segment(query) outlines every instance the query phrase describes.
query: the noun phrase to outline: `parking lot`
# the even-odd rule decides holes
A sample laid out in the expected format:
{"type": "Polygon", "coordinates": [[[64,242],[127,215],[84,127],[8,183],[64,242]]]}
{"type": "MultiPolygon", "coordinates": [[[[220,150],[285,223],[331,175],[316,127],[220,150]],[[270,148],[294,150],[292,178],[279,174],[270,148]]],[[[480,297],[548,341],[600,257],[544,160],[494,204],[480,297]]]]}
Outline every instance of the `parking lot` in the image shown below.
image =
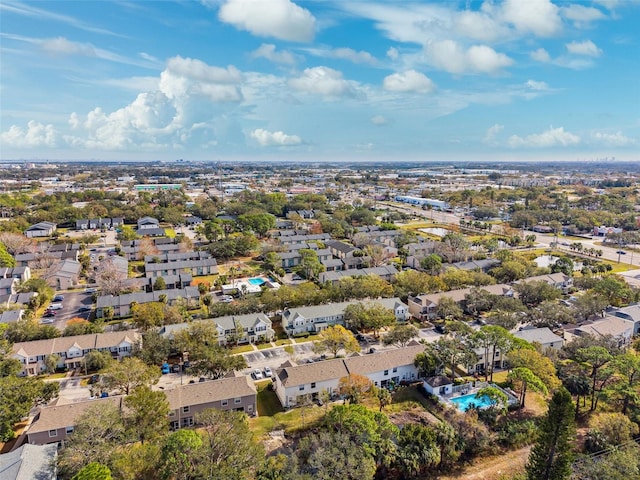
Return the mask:
{"type": "Polygon", "coordinates": [[[55,317],[52,317],[54,321],[50,324],[63,331],[66,326],[67,321],[73,318],[78,318],[89,319],[92,310],[82,311],[83,307],[93,307],[92,293],[80,292],[60,292],[59,294],[64,296],[64,299],[60,302],[53,302],[62,304],[62,308],[56,311],[55,317]]]}

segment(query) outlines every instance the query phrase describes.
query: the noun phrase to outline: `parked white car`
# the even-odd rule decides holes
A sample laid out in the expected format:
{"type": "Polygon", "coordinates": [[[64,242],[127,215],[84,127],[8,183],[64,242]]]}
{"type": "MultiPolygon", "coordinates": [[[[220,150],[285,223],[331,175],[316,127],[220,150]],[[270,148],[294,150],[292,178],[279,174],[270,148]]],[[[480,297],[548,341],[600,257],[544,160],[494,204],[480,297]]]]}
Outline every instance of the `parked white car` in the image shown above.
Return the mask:
{"type": "Polygon", "coordinates": [[[273,377],[273,373],[270,367],[265,367],[263,371],[264,377],[267,378],[271,378],[273,377]]]}
{"type": "Polygon", "coordinates": [[[254,369],[251,375],[254,379],[255,380],[260,380],[264,378],[260,369],[254,369]]]}
{"type": "Polygon", "coordinates": [[[62,303],[53,303],[49,305],[48,309],[51,310],[61,310],[63,307],[62,303]]]}

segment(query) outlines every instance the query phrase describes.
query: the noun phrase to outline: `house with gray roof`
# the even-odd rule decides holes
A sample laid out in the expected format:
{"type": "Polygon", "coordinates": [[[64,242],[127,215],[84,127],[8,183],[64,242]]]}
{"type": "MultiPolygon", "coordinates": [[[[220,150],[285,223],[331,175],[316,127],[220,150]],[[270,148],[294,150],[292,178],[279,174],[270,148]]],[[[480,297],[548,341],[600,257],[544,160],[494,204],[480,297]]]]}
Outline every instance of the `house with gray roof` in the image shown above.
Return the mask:
{"type": "Polygon", "coordinates": [[[24,235],[29,238],[49,237],[53,235],[53,234],[57,228],[57,224],[50,222],[44,221],[35,224],[31,226],[24,231],[24,235]]]}
{"type": "Polygon", "coordinates": [[[537,343],[541,345],[543,352],[549,349],[560,350],[564,343],[564,339],[554,333],[547,327],[541,328],[525,328],[519,331],[514,332],[514,336],[531,343],[537,343]]]}
{"type": "Polygon", "coordinates": [[[165,230],[159,227],[159,221],[155,218],[149,216],[145,216],[137,221],[137,227],[136,234],[142,236],[165,236],[165,230]]]}
{"type": "Polygon", "coordinates": [[[177,275],[181,273],[189,273],[193,276],[199,276],[214,275],[218,274],[218,270],[217,261],[212,257],[190,260],[180,260],[165,262],[155,262],[145,263],[145,276],[148,278],[155,278],[168,275],[177,275]]]}
{"type": "Polygon", "coordinates": [[[565,339],[568,344],[571,341],[577,336],[591,335],[597,337],[611,337],[616,340],[620,347],[628,345],[632,340],[634,324],[618,316],[608,315],[601,319],[590,322],[586,322],[574,329],[565,330],[565,339]]]}
{"type": "Polygon", "coordinates": [[[24,316],[24,309],[16,309],[14,310],[7,310],[1,313],[0,314],[0,324],[16,323],[21,320],[24,316]]]}
{"type": "Polygon", "coordinates": [[[105,308],[113,307],[114,317],[126,316],[131,314],[131,306],[137,304],[141,304],[153,302],[160,302],[166,296],[167,304],[172,305],[181,300],[184,300],[190,308],[197,308],[200,303],[200,295],[197,287],[191,286],[180,289],[172,289],[160,290],[149,292],[136,292],[117,296],[107,295],[97,297],[96,304],[96,318],[104,318],[105,308]]]}
{"type": "Polygon", "coordinates": [[[55,480],[57,477],[56,469],[57,449],[57,445],[32,445],[27,443],[7,453],[0,455],[0,477],[4,480],[55,480]]]}
{"type": "Polygon", "coordinates": [[[38,375],[46,369],[46,358],[52,355],[57,355],[58,361],[57,367],[79,368],[83,366],[84,356],[91,351],[97,350],[110,353],[113,358],[120,359],[131,354],[133,347],[141,341],[140,335],[135,331],[127,331],[123,332],[112,332],[55,338],[15,343],[12,348],[12,358],[18,359],[22,366],[21,375],[25,376],[38,375]]]}
{"type": "MultiPolygon", "coordinates": [[[[327,271],[319,273],[319,282],[324,283],[328,282],[335,283],[339,282],[340,278],[347,277],[354,277],[370,275],[375,275],[387,281],[391,281],[399,271],[392,265],[386,265],[386,266],[363,268],[352,268],[347,270],[337,271],[327,271]]],[[[363,259],[355,257],[354,260],[361,260],[363,259]]]]}
{"type": "Polygon", "coordinates": [[[437,293],[412,296],[408,296],[408,304],[411,315],[416,319],[420,321],[425,321],[435,319],[438,304],[442,298],[450,298],[462,306],[468,294],[475,288],[485,291],[493,295],[504,296],[513,296],[515,292],[513,288],[507,284],[497,284],[485,286],[460,289],[437,293]]]}
{"type": "Polygon", "coordinates": [[[78,284],[80,274],[82,267],[81,263],[76,260],[66,259],[58,263],[53,271],[53,273],[46,278],[48,284],[57,290],[64,290],[72,288],[78,284]]]}
{"type": "Polygon", "coordinates": [[[196,415],[207,409],[213,408],[223,411],[240,411],[252,416],[257,414],[257,391],[255,385],[249,376],[233,372],[224,378],[179,386],[164,391],[168,401],[170,410],[169,417],[171,430],[193,426],[195,422],[196,415]]]}
{"type": "Polygon", "coordinates": [[[632,323],[633,327],[633,335],[640,335],[640,304],[635,304],[623,307],[611,313],[615,316],[621,318],[632,323]]]}
{"type": "Polygon", "coordinates": [[[327,391],[333,395],[337,395],[340,379],[356,373],[369,379],[374,386],[385,387],[413,381],[418,379],[419,372],[414,363],[416,355],[424,351],[424,345],[415,342],[403,348],[386,350],[377,353],[361,355],[357,354],[346,358],[326,360],[308,364],[297,365],[289,361],[276,370],[274,380],[274,389],[283,407],[288,408],[295,406],[300,402],[301,398],[315,398],[323,391],[327,391]]]}
{"type": "MultiPolygon", "coordinates": [[[[271,341],[275,338],[275,333],[272,327],[272,321],[263,313],[254,313],[250,314],[226,316],[203,320],[199,320],[199,322],[211,322],[215,324],[218,332],[218,344],[223,345],[232,343],[245,344],[253,344],[267,341],[271,341]],[[238,332],[242,333],[238,339],[238,332]]],[[[193,322],[167,325],[160,328],[159,332],[163,337],[171,339],[176,333],[189,327],[193,322]]]]}
{"type": "MultiPolygon", "coordinates": [[[[341,302],[311,306],[286,309],[282,314],[282,326],[287,334],[294,335],[307,332],[316,333],[321,331],[330,326],[340,325],[345,326],[344,316],[344,312],[348,305],[358,303],[354,301],[341,302]]],[[[381,298],[362,302],[366,304],[371,303],[378,303],[393,311],[397,320],[401,322],[406,321],[409,315],[408,310],[408,306],[397,298],[381,298]]]]}
{"type": "Polygon", "coordinates": [[[31,278],[31,271],[30,267],[26,266],[21,266],[12,268],[6,267],[0,267],[0,278],[16,278],[21,282],[25,282],[31,278]]]}
{"type": "MultiPolygon", "coordinates": [[[[169,403],[169,414],[170,428],[173,430],[194,425],[196,415],[206,409],[213,408],[220,410],[228,410],[243,411],[250,415],[256,414],[256,388],[248,376],[234,372],[221,379],[177,386],[163,391],[169,403]]],[[[28,443],[37,445],[62,444],[75,429],[78,418],[91,408],[99,408],[107,404],[112,404],[121,411],[125,408],[124,397],[119,395],[103,398],[99,398],[67,404],[41,407],[27,432],[28,443]]]]}

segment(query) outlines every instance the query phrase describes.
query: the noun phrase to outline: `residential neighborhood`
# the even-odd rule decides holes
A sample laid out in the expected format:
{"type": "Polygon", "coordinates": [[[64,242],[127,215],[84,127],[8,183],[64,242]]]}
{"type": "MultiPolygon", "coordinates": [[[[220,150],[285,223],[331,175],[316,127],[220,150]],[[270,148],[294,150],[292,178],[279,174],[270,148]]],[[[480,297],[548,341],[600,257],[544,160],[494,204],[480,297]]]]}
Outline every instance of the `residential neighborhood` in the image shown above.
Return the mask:
{"type": "MultiPolygon", "coordinates": [[[[78,214],[73,220],[57,217],[28,222],[33,228],[0,230],[4,262],[0,270],[0,295],[4,382],[34,382],[30,399],[16,404],[2,437],[21,446],[59,445],[57,461],[63,470],[90,418],[101,419],[101,410],[129,425],[144,398],[159,402],[153,438],[168,438],[179,430],[196,431],[239,414],[267,446],[280,424],[284,425],[284,442],[294,446],[302,440],[294,432],[338,411],[363,406],[388,418],[384,408],[419,409],[428,419],[440,418],[454,426],[474,413],[489,439],[504,425],[518,424],[520,415],[541,416],[535,405],[549,403],[554,391],[580,377],[587,387],[570,395],[577,421],[589,427],[589,419],[600,414],[599,401],[614,411],[625,404],[618,389],[629,362],[635,361],[640,324],[635,230],[630,230],[621,247],[573,231],[532,232],[512,220],[521,213],[513,200],[502,200],[490,224],[456,197],[459,187],[426,202],[400,200],[392,181],[366,189],[341,182],[321,171],[313,172],[317,187],[297,193],[313,170],[280,170],[262,185],[250,173],[228,170],[223,180],[243,189],[221,188],[216,174],[189,174],[191,167],[175,167],[189,181],[171,188],[140,188],[142,175],[134,169],[128,177],[113,170],[108,205],[120,202],[123,208],[107,209],[103,202],[84,199],[96,187],[76,185],[70,176],[52,183],[51,197],[68,197],[78,214]],[[591,376],[586,366],[601,354],[611,376],[591,376]],[[271,193],[285,178],[293,182],[281,192],[271,193]]],[[[443,168],[441,176],[475,191],[480,206],[491,170],[464,178],[443,168]]],[[[144,179],[166,186],[161,167],[144,179]]],[[[524,177],[502,170],[505,184],[524,177]]],[[[630,396],[626,412],[640,408],[630,396]]],[[[546,187],[550,189],[578,189],[565,184],[546,187]]],[[[420,176],[408,175],[420,190],[420,176]]],[[[622,235],[614,229],[604,235],[622,235]]]]}

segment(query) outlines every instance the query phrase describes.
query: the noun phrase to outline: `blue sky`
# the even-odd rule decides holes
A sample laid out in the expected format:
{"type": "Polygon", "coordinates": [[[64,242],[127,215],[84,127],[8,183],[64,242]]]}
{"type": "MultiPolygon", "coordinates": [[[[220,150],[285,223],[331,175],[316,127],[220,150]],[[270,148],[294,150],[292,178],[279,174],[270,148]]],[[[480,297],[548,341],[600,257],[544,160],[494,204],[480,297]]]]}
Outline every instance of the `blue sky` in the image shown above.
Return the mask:
{"type": "Polygon", "coordinates": [[[553,1],[548,0],[426,1],[332,1],[248,0],[156,1],[53,1],[22,2],[3,0],[0,4],[0,159],[263,160],[461,160],[578,160],[604,157],[640,161],[640,0],[553,1]]]}

